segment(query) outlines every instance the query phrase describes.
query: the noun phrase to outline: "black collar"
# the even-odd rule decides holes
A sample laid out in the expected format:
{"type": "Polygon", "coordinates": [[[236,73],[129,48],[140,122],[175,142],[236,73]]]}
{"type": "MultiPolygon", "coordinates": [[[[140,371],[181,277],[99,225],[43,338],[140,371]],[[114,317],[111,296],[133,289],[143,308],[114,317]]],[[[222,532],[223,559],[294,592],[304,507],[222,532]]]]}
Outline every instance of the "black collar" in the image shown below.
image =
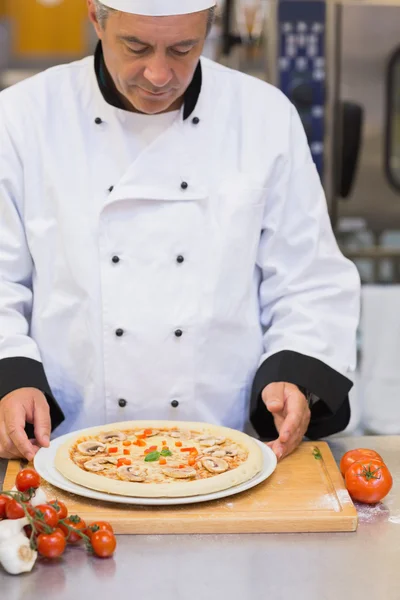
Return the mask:
{"type": "MultiPolygon", "coordinates": [[[[95,52],[95,71],[99,87],[105,101],[109,104],[122,110],[127,110],[123,104],[117,92],[113,81],[106,67],[103,54],[101,42],[98,42],[95,52]]],[[[193,112],[196,106],[200,94],[202,83],[202,73],[201,64],[199,60],[192,80],[184,95],[184,102],[183,119],[186,120],[193,112]]]]}

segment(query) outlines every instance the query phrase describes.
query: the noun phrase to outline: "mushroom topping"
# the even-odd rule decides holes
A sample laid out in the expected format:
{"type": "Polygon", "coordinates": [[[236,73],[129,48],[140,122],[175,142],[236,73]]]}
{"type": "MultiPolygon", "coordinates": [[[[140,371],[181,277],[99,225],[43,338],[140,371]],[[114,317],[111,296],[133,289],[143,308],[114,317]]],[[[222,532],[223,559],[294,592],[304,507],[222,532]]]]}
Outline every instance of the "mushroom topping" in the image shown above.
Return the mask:
{"type": "Polygon", "coordinates": [[[225,438],[221,437],[217,437],[206,435],[201,435],[196,438],[196,442],[197,440],[199,442],[201,446],[210,447],[223,444],[225,442],[225,438]]]}
{"type": "Polygon", "coordinates": [[[162,473],[168,477],[176,479],[188,479],[193,477],[197,475],[197,470],[191,467],[178,468],[168,467],[162,469],[162,473]]]}
{"type": "Polygon", "coordinates": [[[147,475],[147,469],[140,466],[134,466],[136,465],[131,466],[123,465],[117,469],[118,476],[123,480],[127,481],[138,482],[143,482],[147,475]]]}
{"type": "Polygon", "coordinates": [[[113,443],[119,441],[123,441],[127,439],[127,437],[124,433],[116,431],[111,431],[109,432],[103,433],[98,436],[99,440],[104,443],[113,443]]]}
{"type": "Polygon", "coordinates": [[[87,461],[83,464],[85,469],[93,472],[97,472],[105,470],[110,464],[115,465],[118,459],[111,457],[99,457],[87,461]]]}
{"type": "Polygon", "coordinates": [[[137,436],[144,436],[147,438],[155,436],[159,434],[161,432],[158,430],[154,429],[154,430],[147,429],[145,430],[136,431],[133,433],[137,436]]]}
{"type": "Polygon", "coordinates": [[[192,439],[192,436],[190,431],[186,430],[180,430],[176,431],[170,431],[169,436],[175,439],[180,439],[186,441],[192,439]]]}
{"type": "Polygon", "coordinates": [[[218,446],[219,445],[215,445],[210,447],[203,450],[203,453],[207,455],[218,457],[222,457],[226,456],[226,451],[218,446]]]}
{"type": "Polygon", "coordinates": [[[211,473],[222,473],[228,470],[229,466],[227,462],[221,458],[211,457],[207,457],[202,460],[202,465],[211,473]]]}
{"type": "Polygon", "coordinates": [[[94,440],[80,443],[78,446],[78,451],[82,454],[92,456],[96,455],[96,454],[104,452],[106,450],[106,446],[103,444],[94,440]]]}
{"type": "Polygon", "coordinates": [[[230,446],[228,446],[224,449],[227,456],[232,456],[230,457],[237,456],[238,452],[238,448],[235,443],[230,446]]]}

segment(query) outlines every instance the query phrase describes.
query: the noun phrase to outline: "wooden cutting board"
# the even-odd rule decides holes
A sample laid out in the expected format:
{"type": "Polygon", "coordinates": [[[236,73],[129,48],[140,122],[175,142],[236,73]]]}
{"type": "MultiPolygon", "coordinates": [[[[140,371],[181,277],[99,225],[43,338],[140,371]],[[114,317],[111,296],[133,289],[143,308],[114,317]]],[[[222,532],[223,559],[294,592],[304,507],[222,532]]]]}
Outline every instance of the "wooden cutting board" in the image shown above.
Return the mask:
{"type": "MultiPolygon", "coordinates": [[[[70,514],[78,513],[85,521],[106,520],[112,524],[117,534],[175,534],[297,532],[318,532],[355,531],[357,527],[357,512],[344,485],[342,477],[327,443],[323,442],[305,442],[291,455],[278,464],[277,469],[271,477],[251,490],[219,500],[180,506],[156,507],[117,504],[86,499],[57,489],[46,482],[42,485],[50,497],[57,497],[68,505],[70,514]]],[[[4,490],[13,488],[16,475],[21,466],[19,461],[10,461],[4,483],[4,490]]]]}

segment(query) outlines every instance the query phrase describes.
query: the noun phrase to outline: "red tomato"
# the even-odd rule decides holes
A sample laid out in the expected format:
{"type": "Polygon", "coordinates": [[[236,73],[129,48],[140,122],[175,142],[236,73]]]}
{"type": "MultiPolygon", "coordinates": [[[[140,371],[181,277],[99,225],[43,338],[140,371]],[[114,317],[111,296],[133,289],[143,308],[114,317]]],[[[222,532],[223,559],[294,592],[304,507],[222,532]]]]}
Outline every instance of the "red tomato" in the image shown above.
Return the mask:
{"type": "Polygon", "coordinates": [[[386,496],[392,487],[393,482],[391,474],[386,465],[379,460],[372,459],[370,460],[363,460],[353,463],[347,470],[345,476],[346,486],[352,499],[363,503],[374,504],[378,502],[386,496]]]}
{"type": "Polygon", "coordinates": [[[29,511],[35,519],[35,524],[40,532],[44,530],[43,521],[48,527],[55,528],[58,524],[59,519],[58,514],[55,508],[47,504],[40,504],[33,509],[33,511],[29,511]]]}
{"type": "Polygon", "coordinates": [[[62,535],[63,535],[64,538],[67,538],[66,529],[65,527],[65,532],[62,528],[61,530],[61,525],[57,527],[56,527],[54,531],[57,532],[58,532],[62,535]]]}
{"type": "Polygon", "coordinates": [[[66,545],[66,540],[61,531],[56,531],[49,534],[42,533],[38,535],[37,542],[38,553],[47,558],[56,558],[62,555],[65,549],[66,545]]]}
{"type": "Polygon", "coordinates": [[[112,556],[115,550],[116,546],[116,540],[114,534],[107,530],[100,530],[92,534],[91,542],[95,555],[102,558],[106,558],[112,556]]]}
{"type": "Polygon", "coordinates": [[[25,517],[25,513],[24,509],[21,504],[16,501],[15,499],[11,498],[10,497],[7,503],[6,502],[6,507],[5,509],[6,513],[6,517],[11,520],[18,519],[25,517]]]}
{"type": "Polygon", "coordinates": [[[46,503],[53,507],[57,512],[59,520],[60,519],[65,519],[68,515],[68,510],[66,506],[62,501],[54,499],[46,503]]]}
{"type": "Polygon", "coordinates": [[[60,529],[63,531],[67,538],[68,542],[73,544],[79,542],[82,538],[78,532],[84,533],[86,528],[86,522],[76,515],[72,515],[59,524],[60,529]],[[73,528],[73,531],[69,530],[67,526],[73,528]]]}
{"type": "Polygon", "coordinates": [[[37,489],[40,485],[40,477],[38,473],[33,469],[22,469],[18,474],[16,478],[16,484],[17,490],[21,492],[25,492],[32,488],[37,489]]]}
{"type": "Polygon", "coordinates": [[[375,451],[370,449],[358,448],[359,449],[354,449],[347,452],[342,456],[340,463],[340,469],[343,476],[344,476],[347,470],[353,463],[365,458],[368,460],[371,459],[379,459],[382,463],[384,462],[381,456],[375,451]]]}
{"type": "Polygon", "coordinates": [[[95,521],[97,522],[90,523],[87,528],[85,532],[86,535],[91,539],[94,533],[100,530],[107,531],[111,532],[109,533],[114,533],[112,526],[107,522],[101,521],[95,521]]]}
{"type": "Polygon", "coordinates": [[[10,498],[4,495],[0,495],[0,519],[2,519],[6,517],[6,505],[9,499],[10,498]]]}

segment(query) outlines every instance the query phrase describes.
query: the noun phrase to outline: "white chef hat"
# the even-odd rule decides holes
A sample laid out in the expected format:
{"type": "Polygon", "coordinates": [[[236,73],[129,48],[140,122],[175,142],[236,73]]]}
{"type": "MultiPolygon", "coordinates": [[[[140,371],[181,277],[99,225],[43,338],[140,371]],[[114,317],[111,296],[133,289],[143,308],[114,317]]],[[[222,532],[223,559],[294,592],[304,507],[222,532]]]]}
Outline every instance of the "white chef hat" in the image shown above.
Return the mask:
{"type": "Polygon", "coordinates": [[[146,16],[166,16],[186,14],[198,12],[208,9],[216,5],[216,0],[100,0],[101,3],[110,8],[129,13],[146,16]]]}

